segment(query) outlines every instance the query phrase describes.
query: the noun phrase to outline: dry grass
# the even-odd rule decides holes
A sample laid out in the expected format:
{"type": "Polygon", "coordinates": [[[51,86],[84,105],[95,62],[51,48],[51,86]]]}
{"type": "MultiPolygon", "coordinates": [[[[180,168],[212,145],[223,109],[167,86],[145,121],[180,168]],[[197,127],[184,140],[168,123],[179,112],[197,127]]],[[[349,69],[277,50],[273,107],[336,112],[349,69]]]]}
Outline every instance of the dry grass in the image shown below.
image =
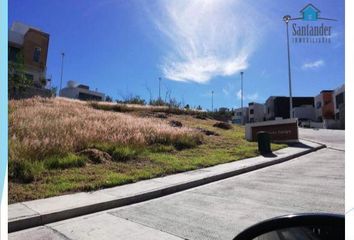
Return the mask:
{"type": "Polygon", "coordinates": [[[60,154],[70,152],[77,152],[95,143],[109,143],[121,145],[134,145],[147,146],[155,143],[168,144],[172,144],[181,139],[187,139],[199,141],[201,136],[195,131],[189,128],[174,128],[159,119],[141,118],[122,113],[102,111],[91,108],[88,104],[84,104],[79,101],[66,100],[61,98],[53,99],[34,98],[23,100],[14,100],[9,102],[9,127],[10,149],[10,160],[27,159],[38,160],[54,154],[60,154]]]}
{"type": "MultiPolygon", "coordinates": [[[[115,186],[179,172],[187,171],[242,159],[258,155],[256,143],[245,141],[244,136],[244,128],[236,126],[228,130],[221,129],[213,126],[217,121],[210,119],[201,119],[188,113],[181,114],[168,112],[166,119],[152,118],[151,112],[136,110],[125,113],[116,112],[109,107],[102,110],[95,109],[91,103],[58,98],[54,99],[37,98],[9,102],[9,137],[10,141],[9,178],[9,199],[10,203],[54,196],[81,191],[90,191],[115,186]],[[81,155],[79,151],[89,146],[110,155],[111,159],[97,163],[88,157],[81,155]],[[178,128],[169,126],[169,121],[180,121],[184,127],[178,128]],[[211,130],[215,135],[201,137],[202,132],[195,129],[211,130]],[[195,144],[202,140],[202,144],[195,144]]],[[[272,149],[275,150],[286,146],[272,144],[272,149]]],[[[152,113],[160,112],[161,107],[153,107],[152,113]]],[[[114,106],[118,104],[101,103],[105,106],[114,106]]],[[[128,106],[136,109],[140,106],[128,106]]]]}
{"type": "Polygon", "coordinates": [[[175,107],[163,106],[144,105],[132,104],[125,104],[109,102],[89,102],[88,104],[92,107],[96,109],[109,111],[122,112],[141,112],[145,113],[162,112],[181,115],[181,114],[192,115],[201,115],[206,116],[207,113],[205,111],[194,109],[183,109],[175,107]]]}

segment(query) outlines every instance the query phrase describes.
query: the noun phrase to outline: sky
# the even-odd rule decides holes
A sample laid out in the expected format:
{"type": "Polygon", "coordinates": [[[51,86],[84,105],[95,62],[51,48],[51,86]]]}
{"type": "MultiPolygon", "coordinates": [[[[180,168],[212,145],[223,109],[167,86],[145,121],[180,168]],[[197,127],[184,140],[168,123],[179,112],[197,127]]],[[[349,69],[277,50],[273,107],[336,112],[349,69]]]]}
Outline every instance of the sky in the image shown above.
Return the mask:
{"type": "MultiPolygon", "coordinates": [[[[286,26],[282,17],[288,14],[295,18],[300,16],[300,9],[311,3],[321,11],[319,16],[338,20],[312,22],[298,21],[298,25],[318,25],[323,24],[331,26],[331,43],[302,44],[290,42],[293,96],[316,96],[321,90],[337,88],[344,83],[344,1],[324,0],[314,0],[310,2],[301,0],[260,0],[254,1],[232,0],[101,0],[60,0],[55,1],[41,0],[26,1],[20,0],[9,0],[9,27],[15,20],[35,27],[50,34],[50,38],[47,65],[47,76],[52,78],[52,86],[60,86],[61,53],[65,51],[63,79],[63,86],[70,80],[87,85],[110,96],[114,99],[121,99],[134,95],[138,95],[148,100],[151,92],[153,99],[158,97],[159,76],[161,80],[161,96],[164,100],[167,94],[184,104],[195,106],[201,105],[205,109],[211,109],[211,91],[214,91],[214,107],[239,108],[241,103],[241,88],[240,71],[244,71],[244,105],[253,101],[263,103],[270,96],[289,96],[286,33],[286,26]]],[[[290,40],[292,38],[292,25],[289,25],[290,40]]]]}

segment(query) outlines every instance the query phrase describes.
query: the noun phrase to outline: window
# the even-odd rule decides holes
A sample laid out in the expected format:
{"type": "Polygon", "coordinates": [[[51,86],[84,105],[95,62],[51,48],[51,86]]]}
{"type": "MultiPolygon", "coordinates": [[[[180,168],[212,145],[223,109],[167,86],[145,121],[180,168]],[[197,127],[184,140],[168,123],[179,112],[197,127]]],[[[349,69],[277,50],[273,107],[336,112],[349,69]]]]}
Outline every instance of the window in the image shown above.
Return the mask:
{"type": "Polygon", "coordinates": [[[14,47],[10,46],[8,50],[9,50],[8,55],[9,61],[16,62],[20,61],[19,60],[20,54],[21,49],[19,48],[14,47]]]}
{"type": "Polygon", "coordinates": [[[33,61],[39,63],[40,59],[41,52],[41,48],[37,47],[36,47],[34,51],[33,57],[33,61]]]}
{"type": "Polygon", "coordinates": [[[317,110],[318,109],[321,108],[322,105],[321,102],[317,102],[316,105],[317,110]]]}
{"type": "Polygon", "coordinates": [[[339,93],[341,94],[336,95],[336,108],[338,109],[340,105],[344,103],[344,93],[339,93]]]}
{"type": "Polygon", "coordinates": [[[254,109],[250,109],[250,114],[254,114],[254,109]]]}

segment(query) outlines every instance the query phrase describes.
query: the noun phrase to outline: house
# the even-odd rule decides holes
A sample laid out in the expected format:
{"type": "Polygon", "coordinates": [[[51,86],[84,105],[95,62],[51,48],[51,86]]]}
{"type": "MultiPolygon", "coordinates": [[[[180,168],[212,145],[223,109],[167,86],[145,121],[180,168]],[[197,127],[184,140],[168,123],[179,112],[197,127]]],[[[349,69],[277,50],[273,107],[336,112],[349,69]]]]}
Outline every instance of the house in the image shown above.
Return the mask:
{"type": "Polygon", "coordinates": [[[346,128],[345,127],[345,86],[343,83],[343,85],[334,90],[333,94],[334,112],[335,116],[335,120],[339,121],[340,127],[342,129],[346,128]]]}
{"type": "Polygon", "coordinates": [[[316,21],[319,17],[320,10],[313,5],[311,4],[309,4],[305,6],[300,12],[302,15],[302,19],[306,21],[316,21]]]}
{"type": "Polygon", "coordinates": [[[232,118],[232,123],[236,124],[240,124],[243,125],[249,122],[249,111],[248,107],[242,107],[244,108],[239,108],[234,110],[234,114],[232,118]]]}
{"type": "Polygon", "coordinates": [[[256,103],[257,102],[253,102],[249,103],[249,115],[248,113],[249,118],[249,122],[251,123],[256,122],[260,122],[265,120],[265,108],[264,104],[256,103]]]}
{"type": "Polygon", "coordinates": [[[8,33],[8,58],[9,64],[22,65],[21,70],[24,74],[26,78],[32,82],[35,87],[40,88],[45,88],[47,83],[46,76],[46,68],[48,51],[49,41],[49,34],[42,31],[40,29],[17,22],[14,22],[11,27],[8,33]]]}
{"type": "Polygon", "coordinates": [[[335,119],[334,107],[333,90],[322,90],[315,98],[316,118],[317,121],[322,122],[323,120],[334,119],[335,119]]]}
{"type": "Polygon", "coordinates": [[[80,84],[77,84],[73,81],[68,81],[67,86],[59,91],[59,96],[69,98],[82,100],[89,101],[104,101],[105,99],[105,94],[101,93],[97,91],[93,91],[89,89],[89,86],[80,84]]]}
{"type": "Polygon", "coordinates": [[[294,107],[293,110],[293,117],[298,119],[301,121],[315,121],[316,119],[316,113],[315,109],[313,105],[301,105],[303,106],[294,107]]]}
{"type": "MultiPolygon", "coordinates": [[[[279,96],[271,96],[266,100],[265,107],[265,116],[266,120],[274,120],[278,118],[285,119],[290,118],[290,99],[289,97],[279,96]]],[[[292,98],[293,104],[293,109],[297,107],[303,106],[306,105],[314,106],[314,97],[294,97],[292,98]]]]}
{"type": "Polygon", "coordinates": [[[343,116],[340,116],[344,113],[340,111],[342,110],[342,111],[344,110],[345,100],[345,86],[343,83],[343,85],[334,90],[333,94],[333,98],[334,108],[335,119],[338,120],[342,117],[343,119],[343,116]]]}

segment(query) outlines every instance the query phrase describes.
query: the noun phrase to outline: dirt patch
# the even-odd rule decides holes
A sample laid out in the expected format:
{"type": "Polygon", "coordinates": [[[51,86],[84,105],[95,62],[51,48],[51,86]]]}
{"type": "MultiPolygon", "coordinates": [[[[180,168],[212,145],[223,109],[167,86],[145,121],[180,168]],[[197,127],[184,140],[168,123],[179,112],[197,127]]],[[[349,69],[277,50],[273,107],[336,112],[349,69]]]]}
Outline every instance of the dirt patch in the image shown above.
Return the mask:
{"type": "Polygon", "coordinates": [[[157,118],[164,119],[168,118],[167,114],[166,113],[162,113],[160,112],[153,115],[157,118]]]}
{"type": "Polygon", "coordinates": [[[97,150],[99,149],[89,148],[91,149],[86,149],[78,153],[80,154],[88,157],[90,161],[97,164],[100,163],[104,163],[112,160],[111,156],[107,153],[103,151],[97,150]]]}
{"type": "Polygon", "coordinates": [[[197,130],[208,136],[219,136],[219,134],[213,131],[208,130],[206,129],[200,128],[196,128],[197,130]]]}
{"type": "Polygon", "coordinates": [[[169,122],[170,126],[174,127],[178,127],[181,128],[183,126],[181,122],[179,121],[173,120],[169,122]]]}
{"type": "Polygon", "coordinates": [[[207,115],[205,114],[198,114],[194,116],[194,118],[203,120],[207,120],[207,115]]]}

